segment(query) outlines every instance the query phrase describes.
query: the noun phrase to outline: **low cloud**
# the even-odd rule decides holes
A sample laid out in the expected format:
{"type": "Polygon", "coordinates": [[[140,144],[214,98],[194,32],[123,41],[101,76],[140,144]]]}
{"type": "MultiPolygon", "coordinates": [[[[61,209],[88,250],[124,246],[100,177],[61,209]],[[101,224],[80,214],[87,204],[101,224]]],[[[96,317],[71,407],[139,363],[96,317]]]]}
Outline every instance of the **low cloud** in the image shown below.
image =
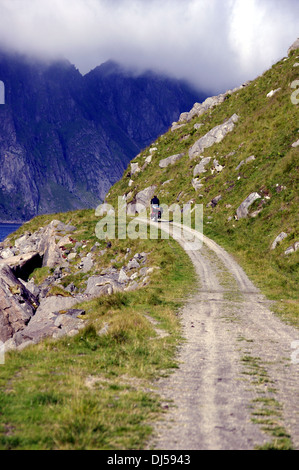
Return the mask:
{"type": "Polygon", "coordinates": [[[141,71],[149,68],[181,78],[186,78],[202,89],[216,93],[240,84],[249,79],[253,79],[286,54],[288,48],[298,36],[299,1],[292,0],[121,0],[0,0],[0,43],[3,47],[44,58],[66,57],[83,73],[108,60],[112,59],[141,71]]]}

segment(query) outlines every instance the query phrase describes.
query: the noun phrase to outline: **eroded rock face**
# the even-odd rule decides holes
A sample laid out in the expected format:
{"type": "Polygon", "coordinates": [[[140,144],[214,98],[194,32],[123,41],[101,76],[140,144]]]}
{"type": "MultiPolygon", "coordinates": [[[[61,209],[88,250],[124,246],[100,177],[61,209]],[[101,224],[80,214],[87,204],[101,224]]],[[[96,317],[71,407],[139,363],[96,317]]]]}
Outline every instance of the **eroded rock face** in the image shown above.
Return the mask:
{"type": "Polygon", "coordinates": [[[11,268],[6,264],[0,264],[0,339],[3,343],[6,341],[19,331],[25,328],[38,307],[38,301],[15,276],[11,268]]]}

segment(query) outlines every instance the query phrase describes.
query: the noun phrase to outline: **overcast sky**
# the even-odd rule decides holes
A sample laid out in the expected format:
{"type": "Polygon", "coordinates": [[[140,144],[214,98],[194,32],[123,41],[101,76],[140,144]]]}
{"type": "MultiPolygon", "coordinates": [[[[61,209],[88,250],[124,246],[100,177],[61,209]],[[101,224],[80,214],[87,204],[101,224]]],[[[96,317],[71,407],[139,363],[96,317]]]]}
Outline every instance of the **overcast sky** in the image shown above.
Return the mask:
{"type": "Polygon", "coordinates": [[[299,36],[299,0],[0,0],[0,45],[46,58],[60,56],[67,58],[84,74],[96,66],[110,59],[141,69],[152,69],[170,74],[178,78],[187,78],[204,91],[220,92],[241,84],[247,80],[255,78],[287,54],[287,49],[299,36]]]}

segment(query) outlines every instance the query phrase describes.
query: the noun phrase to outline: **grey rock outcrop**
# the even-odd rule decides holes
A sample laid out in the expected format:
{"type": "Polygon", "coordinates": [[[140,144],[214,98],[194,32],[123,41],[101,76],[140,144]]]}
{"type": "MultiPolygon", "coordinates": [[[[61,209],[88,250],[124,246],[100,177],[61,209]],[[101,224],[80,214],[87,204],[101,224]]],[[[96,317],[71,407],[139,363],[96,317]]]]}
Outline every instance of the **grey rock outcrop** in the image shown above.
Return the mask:
{"type": "Polygon", "coordinates": [[[137,193],[133,201],[127,205],[127,214],[130,215],[135,215],[137,211],[139,213],[145,210],[145,208],[149,206],[151,198],[153,197],[157,188],[157,186],[156,185],[152,185],[137,193]]]}
{"type": "Polygon", "coordinates": [[[73,309],[74,305],[80,301],[80,297],[70,297],[52,296],[42,300],[40,305],[36,311],[35,315],[32,317],[27,326],[20,330],[4,345],[6,350],[13,349],[21,349],[30,344],[36,344],[42,340],[49,337],[58,338],[65,335],[75,335],[85,324],[84,320],[76,318],[80,315],[86,314],[83,310],[73,309]]]}
{"type": "Polygon", "coordinates": [[[297,38],[295,42],[292,44],[288,50],[288,55],[289,55],[291,51],[298,49],[299,49],[299,38],[297,38]]]}
{"type": "Polygon", "coordinates": [[[227,121],[220,125],[216,126],[212,129],[206,134],[195,142],[189,150],[189,158],[192,159],[196,157],[201,155],[205,149],[210,147],[216,143],[221,142],[228,133],[233,131],[235,125],[239,119],[239,117],[237,114],[233,114],[227,121]]]}
{"type": "Polygon", "coordinates": [[[209,109],[222,103],[225,99],[227,95],[227,93],[223,94],[220,94],[216,96],[210,97],[209,97],[202,103],[195,103],[192,109],[188,112],[181,113],[180,117],[178,122],[190,122],[194,116],[200,117],[198,116],[200,116],[209,109]]]}
{"type": "Polygon", "coordinates": [[[138,162],[134,163],[131,163],[131,169],[130,173],[132,177],[133,176],[139,173],[141,170],[139,166],[138,162]]]}
{"type": "Polygon", "coordinates": [[[192,185],[195,190],[196,191],[197,191],[203,187],[204,185],[201,183],[202,179],[198,178],[193,178],[192,181],[192,185]]]}
{"type": "Polygon", "coordinates": [[[281,232],[275,239],[273,243],[272,244],[271,249],[274,250],[276,248],[277,244],[278,244],[285,239],[288,235],[287,233],[283,232],[281,232]]]}
{"type": "Polygon", "coordinates": [[[256,200],[261,198],[261,196],[256,192],[252,193],[241,203],[237,210],[237,215],[238,219],[245,218],[248,216],[248,210],[249,208],[256,200]]]}
{"type": "Polygon", "coordinates": [[[172,131],[179,127],[185,122],[189,122],[196,116],[198,117],[205,113],[208,110],[223,103],[226,98],[231,94],[236,92],[242,89],[247,86],[250,82],[248,81],[240,86],[233,89],[228,90],[224,93],[215,96],[209,97],[201,103],[196,102],[191,110],[188,112],[181,113],[178,123],[172,123],[172,131]]]}
{"type": "Polygon", "coordinates": [[[210,162],[211,158],[212,157],[206,157],[202,159],[199,164],[196,165],[193,171],[193,176],[195,177],[198,175],[203,173],[207,171],[205,168],[208,163],[210,162]]]}
{"type": "Polygon", "coordinates": [[[296,241],[296,242],[285,250],[285,255],[289,255],[296,252],[299,248],[299,241],[296,241]]]}
{"type": "Polygon", "coordinates": [[[5,342],[16,333],[24,328],[34,314],[38,306],[38,302],[36,298],[15,276],[11,268],[5,264],[0,264],[0,341],[5,342]]]}
{"type": "Polygon", "coordinates": [[[31,272],[37,267],[41,267],[42,259],[39,253],[35,252],[31,252],[23,254],[14,256],[10,258],[4,258],[4,263],[11,267],[16,277],[26,280],[31,272]]]}
{"type": "Polygon", "coordinates": [[[166,168],[170,165],[172,165],[176,163],[178,161],[185,155],[184,153],[180,153],[180,154],[173,155],[166,158],[162,160],[160,160],[159,165],[160,168],[166,168]]]}
{"type": "MultiPolygon", "coordinates": [[[[58,220],[54,220],[46,226],[39,229],[32,234],[27,232],[15,241],[14,253],[14,257],[6,257],[3,261],[16,269],[17,265],[19,270],[29,270],[28,265],[33,266],[35,263],[37,268],[39,263],[42,258],[42,265],[53,268],[64,263],[63,250],[63,244],[71,243],[70,242],[69,236],[65,234],[75,231],[76,227],[69,225],[67,225],[58,220]]],[[[17,277],[22,277],[25,281],[25,277],[19,276],[17,277]]]]}

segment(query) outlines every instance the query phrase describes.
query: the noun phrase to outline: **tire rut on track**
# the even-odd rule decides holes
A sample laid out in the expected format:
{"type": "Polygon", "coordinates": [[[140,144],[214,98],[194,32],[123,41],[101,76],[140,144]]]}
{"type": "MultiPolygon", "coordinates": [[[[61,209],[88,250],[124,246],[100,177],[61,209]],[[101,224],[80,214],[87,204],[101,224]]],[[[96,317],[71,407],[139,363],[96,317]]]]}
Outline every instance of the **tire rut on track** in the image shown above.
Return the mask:
{"type": "MultiPolygon", "coordinates": [[[[187,251],[195,267],[199,282],[197,291],[181,311],[183,335],[186,341],[181,345],[178,356],[179,366],[169,377],[160,379],[157,384],[157,391],[169,407],[160,421],[154,424],[154,437],[148,445],[150,449],[171,450],[250,450],[275,441],[273,428],[290,436],[293,449],[299,449],[299,365],[291,361],[292,343],[299,339],[299,332],[278,319],[270,310],[271,303],[263,296],[229,254],[213,241],[202,235],[204,241],[202,248],[187,251]]],[[[185,248],[184,237],[178,233],[178,228],[173,226],[171,235],[185,248]]]]}

